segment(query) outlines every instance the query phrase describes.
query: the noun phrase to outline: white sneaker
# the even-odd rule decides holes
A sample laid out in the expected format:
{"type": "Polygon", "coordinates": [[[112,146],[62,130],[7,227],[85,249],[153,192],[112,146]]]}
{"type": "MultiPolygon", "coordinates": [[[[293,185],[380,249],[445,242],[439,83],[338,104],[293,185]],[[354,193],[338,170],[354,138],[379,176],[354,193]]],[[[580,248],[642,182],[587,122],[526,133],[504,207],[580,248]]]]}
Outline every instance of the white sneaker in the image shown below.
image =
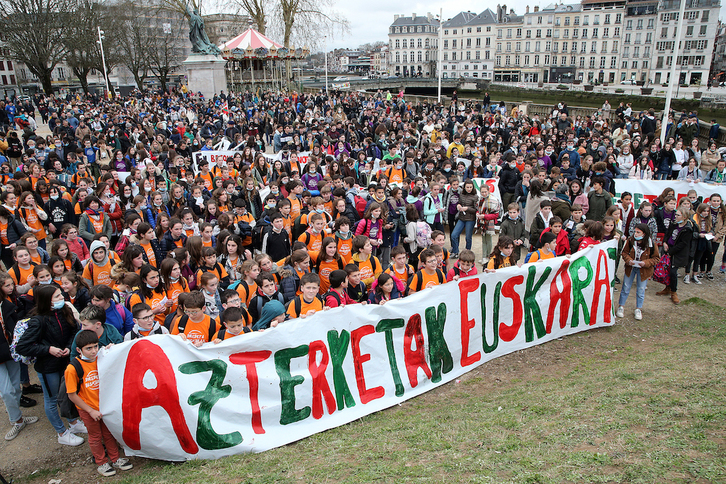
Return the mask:
{"type": "Polygon", "coordinates": [[[642,320],[642,313],[641,309],[636,308],[634,312],[634,314],[635,320],[642,320]]]}
{"type": "Polygon", "coordinates": [[[694,283],[698,285],[702,285],[702,283],[698,276],[694,275],[692,278],[694,283]]]}
{"type": "Polygon", "coordinates": [[[685,284],[690,284],[691,282],[690,275],[688,274],[686,274],[683,281],[684,281],[685,284]]]}
{"type": "Polygon", "coordinates": [[[34,416],[30,416],[28,417],[23,417],[23,423],[26,424],[32,424],[37,422],[38,421],[38,417],[34,416]]]}
{"type": "Polygon", "coordinates": [[[111,464],[112,463],[107,462],[97,467],[97,472],[101,475],[105,477],[115,476],[116,472],[116,471],[111,464]]]}
{"type": "Polygon", "coordinates": [[[624,316],[624,308],[623,306],[619,306],[616,311],[615,315],[619,318],[623,318],[624,316]]]}
{"type": "Polygon", "coordinates": [[[5,440],[9,441],[12,440],[17,437],[21,430],[26,426],[25,422],[20,422],[22,423],[13,423],[11,429],[7,432],[5,436],[5,440]]]}
{"type": "Polygon", "coordinates": [[[75,424],[71,424],[69,429],[71,433],[76,434],[87,434],[88,432],[86,427],[82,420],[78,419],[75,424]]]}
{"type": "Polygon", "coordinates": [[[133,464],[130,463],[128,459],[124,458],[120,458],[115,462],[113,463],[113,467],[120,470],[125,471],[129,470],[133,468],[133,464]]]}
{"type": "Polygon", "coordinates": [[[74,434],[68,428],[63,434],[58,437],[58,443],[64,445],[75,446],[79,446],[83,444],[85,440],[82,438],[74,434]]]}

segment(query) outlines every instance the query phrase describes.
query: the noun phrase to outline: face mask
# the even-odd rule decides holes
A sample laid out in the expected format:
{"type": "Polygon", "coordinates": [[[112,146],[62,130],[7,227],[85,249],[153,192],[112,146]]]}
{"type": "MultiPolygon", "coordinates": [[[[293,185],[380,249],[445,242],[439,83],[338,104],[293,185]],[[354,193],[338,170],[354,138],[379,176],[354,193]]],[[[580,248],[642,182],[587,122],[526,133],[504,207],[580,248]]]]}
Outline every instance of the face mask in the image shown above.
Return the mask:
{"type": "Polygon", "coordinates": [[[54,310],[58,310],[62,309],[65,305],[65,300],[60,300],[62,301],[53,302],[52,307],[54,310]]]}
{"type": "Polygon", "coordinates": [[[146,285],[148,289],[152,289],[152,290],[156,288],[152,286],[151,286],[147,283],[146,285]]]}
{"type": "Polygon", "coordinates": [[[162,205],[162,202],[154,202],[154,204],[157,208],[158,207],[162,205]]]}
{"type": "Polygon", "coordinates": [[[138,208],[142,210],[146,210],[148,208],[146,204],[142,205],[138,208]]]}
{"type": "Polygon", "coordinates": [[[53,200],[58,200],[59,196],[57,195],[52,195],[49,197],[53,200]]]}
{"type": "Polygon", "coordinates": [[[51,280],[53,279],[46,281],[38,281],[39,284],[46,285],[50,284],[54,281],[51,280]]]}
{"type": "Polygon", "coordinates": [[[96,360],[96,358],[89,358],[85,357],[81,352],[79,355],[80,359],[87,362],[92,362],[96,360]]]}
{"type": "Polygon", "coordinates": [[[146,187],[144,188],[146,192],[149,192],[153,189],[150,187],[146,187]]]}
{"type": "Polygon", "coordinates": [[[321,214],[324,212],[324,209],[315,209],[315,212],[321,214]]]}
{"type": "Polygon", "coordinates": [[[178,277],[174,278],[175,277],[170,277],[170,282],[175,283],[180,279],[178,277]]]}
{"type": "Polygon", "coordinates": [[[510,166],[512,169],[516,169],[517,166],[516,163],[511,163],[510,166]]]}
{"type": "Polygon", "coordinates": [[[451,168],[445,168],[444,171],[447,172],[447,173],[451,171],[451,168]]]}
{"type": "Polygon", "coordinates": [[[643,239],[643,236],[634,236],[634,239],[637,241],[639,241],[643,239]]]}
{"type": "Polygon", "coordinates": [[[166,192],[167,190],[167,188],[165,187],[160,187],[159,190],[161,192],[166,192]]]}

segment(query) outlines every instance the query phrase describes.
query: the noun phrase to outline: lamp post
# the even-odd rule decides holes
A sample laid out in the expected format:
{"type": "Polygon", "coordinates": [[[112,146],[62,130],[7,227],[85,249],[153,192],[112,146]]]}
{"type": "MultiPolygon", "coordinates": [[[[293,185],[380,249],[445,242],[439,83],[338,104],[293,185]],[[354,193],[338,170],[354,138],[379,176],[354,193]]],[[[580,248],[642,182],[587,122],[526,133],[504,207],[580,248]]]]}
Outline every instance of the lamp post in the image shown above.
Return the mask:
{"type": "MultiPolygon", "coordinates": [[[[97,27],[98,35],[98,42],[100,46],[102,61],[104,72],[105,87],[107,92],[111,91],[110,90],[106,63],[105,62],[105,55],[103,46],[104,32],[100,28],[100,26],[97,27]]],[[[143,87],[139,86],[140,90],[143,87]]]]}
{"type": "Polygon", "coordinates": [[[325,92],[327,96],[328,94],[328,71],[327,50],[327,36],[324,36],[324,48],[325,80],[325,92]]]}
{"type": "Polygon", "coordinates": [[[444,9],[440,8],[439,23],[439,30],[437,50],[438,55],[437,56],[438,61],[437,63],[438,89],[437,102],[440,103],[441,101],[442,70],[442,64],[443,34],[443,10],[444,9]]]}
{"type": "Polygon", "coordinates": [[[680,81],[680,74],[679,79],[675,79],[676,75],[677,60],[680,52],[680,39],[683,37],[682,32],[684,21],[686,0],[681,0],[680,3],[679,17],[678,21],[676,38],[674,44],[674,49],[670,73],[670,77],[663,114],[661,129],[661,145],[664,147],[667,133],[667,125],[673,92],[673,83],[676,82],[679,89],[680,81]]]}

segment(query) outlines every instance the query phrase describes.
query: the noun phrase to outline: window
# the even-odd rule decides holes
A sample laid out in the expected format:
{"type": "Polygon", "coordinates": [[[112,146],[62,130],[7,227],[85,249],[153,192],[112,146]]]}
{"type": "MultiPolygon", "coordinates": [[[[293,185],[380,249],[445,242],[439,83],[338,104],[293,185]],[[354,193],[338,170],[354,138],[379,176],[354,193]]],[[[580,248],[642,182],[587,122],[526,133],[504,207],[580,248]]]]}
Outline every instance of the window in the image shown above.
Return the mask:
{"type": "Polygon", "coordinates": [[[485,59],[488,60],[490,59],[490,52],[491,51],[487,50],[485,52],[485,59]]]}
{"type": "Polygon", "coordinates": [[[588,30],[586,29],[582,29],[582,38],[584,39],[588,38],[587,37],[588,30]]]}
{"type": "Polygon", "coordinates": [[[618,41],[614,41],[613,44],[612,53],[617,53],[618,51],[618,41]]]}
{"type": "Polygon", "coordinates": [[[531,42],[527,41],[529,42],[525,42],[525,51],[530,52],[531,50],[531,42]]]}
{"type": "MultiPolygon", "coordinates": [[[[402,47],[405,48],[407,48],[408,47],[407,42],[406,38],[405,40],[404,38],[402,42],[402,47]]],[[[446,41],[445,42],[446,44],[446,41]]]]}
{"type": "Polygon", "coordinates": [[[546,37],[550,38],[551,36],[552,38],[552,29],[547,29],[546,32],[546,37]]]}
{"type": "Polygon", "coordinates": [[[497,56],[496,59],[496,64],[497,66],[501,66],[501,56],[497,56]]]}
{"type": "Polygon", "coordinates": [[[623,48],[622,57],[627,58],[629,57],[629,48],[630,47],[626,46],[623,48]]]}
{"type": "Polygon", "coordinates": [[[646,35],[646,42],[647,44],[652,43],[653,36],[651,32],[648,32],[646,35]]]}
{"type": "Polygon", "coordinates": [[[600,15],[595,15],[593,24],[595,25],[599,25],[600,21],[600,15]]]}
{"type": "Polygon", "coordinates": [[[603,53],[607,53],[607,41],[604,41],[601,46],[601,52],[603,53]]]}
{"type": "Polygon", "coordinates": [[[425,40],[425,47],[428,48],[430,47],[430,43],[428,38],[426,39],[425,40]]]}
{"type": "Polygon", "coordinates": [[[570,17],[566,17],[564,21],[564,25],[567,26],[571,25],[570,24],[570,17]]]}
{"type": "Polygon", "coordinates": [[[477,33],[481,33],[481,27],[477,27],[476,30],[477,33]]]}
{"type": "Polygon", "coordinates": [[[619,37],[620,35],[620,27],[615,27],[614,32],[614,37],[619,37]]]}
{"type": "Polygon", "coordinates": [[[426,51],[425,54],[425,61],[428,62],[429,62],[430,58],[430,55],[429,51],[426,51]]]}
{"type": "Polygon", "coordinates": [[[466,53],[466,60],[471,60],[471,53],[472,52],[468,51],[466,53]]]}
{"type": "Polygon", "coordinates": [[[625,44],[629,44],[631,41],[631,34],[629,33],[628,32],[625,36],[624,42],[625,44]]]}
{"type": "Polygon", "coordinates": [[[529,55],[525,55],[524,58],[524,65],[527,66],[529,65],[529,55]]]}
{"type": "Polygon", "coordinates": [[[595,57],[590,57],[589,60],[589,68],[595,68],[595,61],[596,63],[595,57]]]}
{"type": "Polygon", "coordinates": [[[650,18],[652,19],[648,19],[647,29],[653,29],[654,27],[654,19],[650,18]]]}
{"type": "Polygon", "coordinates": [[[615,69],[617,66],[617,57],[611,57],[611,61],[610,66],[611,69],[615,69]]]}
{"type": "Polygon", "coordinates": [[[2,84],[5,85],[7,84],[7,77],[6,75],[2,75],[2,84]]]}
{"type": "MultiPolygon", "coordinates": [[[[395,55],[395,61],[396,63],[400,63],[400,54],[397,52],[395,55]]],[[[446,54],[444,54],[444,59],[446,59],[446,54]]]]}
{"type": "Polygon", "coordinates": [[[515,50],[517,51],[521,51],[521,42],[516,42],[515,46],[515,50]]]}
{"type": "Polygon", "coordinates": [[[561,56],[561,65],[563,65],[563,66],[567,64],[567,57],[565,56],[561,56]]]}
{"type": "Polygon", "coordinates": [[[540,44],[542,44],[538,41],[536,42],[535,43],[535,52],[539,52],[540,50],[540,44]]]}
{"type": "Polygon", "coordinates": [[[545,55],[544,58],[544,63],[545,65],[549,65],[550,63],[550,57],[549,55],[545,55]]]}
{"type": "Polygon", "coordinates": [[[10,75],[10,83],[12,84],[16,84],[16,80],[15,75],[10,75]]]}
{"type": "Polygon", "coordinates": [[[632,69],[637,69],[638,67],[638,61],[632,61],[632,69]]]}
{"type": "Polygon", "coordinates": [[[491,38],[487,37],[485,43],[486,47],[490,47],[490,42],[491,38]]]}
{"type": "Polygon", "coordinates": [[[707,25],[702,25],[700,28],[699,35],[706,35],[707,31],[707,25]]]}
{"type": "Polygon", "coordinates": [[[649,63],[650,62],[645,60],[643,61],[642,62],[642,68],[644,69],[648,69],[649,63]]]}
{"type": "Polygon", "coordinates": [[[502,33],[502,29],[498,29],[497,32],[497,38],[500,39],[501,39],[503,35],[502,33]]]}
{"type": "Polygon", "coordinates": [[[641,38],[642,34],[640,33],[636,33],[635,38],[635,44],[640,44],[641,42],[641,38]]]}
{"type": "Polygon", "coordinates": [[[557,66],[557,56],[554,56],[552,57],[552,61],[551,65],[553,66],[557,66]]]}
{"type": "Polygon", "coordinates": [[[688,27],[687,25],[686,35],[687,37],[692,36],[693,36],[694,27],[693,25],[689,25],[688,27]]]}
{"type": "Polygon", "coordinates": [[[480,60],[480,51],[475,51],[475,58],[476,60],[480,60]]]}
{"type": "Polygon", "coordinates": [[[551,42],[547,41],[546,40],[545,47],[545,51],[547,52],[551,51],[551,42]]]}
{"type": "Polygon", "coordinates": [[[448,30],[444,30],[444,35],[448,35],[449,31],[448,30]]]}
{"type": "Polygon", "coordinates": [[[609,36],[609,28],[604,28],[603,31],[603,36],[604,38],[608,38],[609,36]]]}
{"type": "Polygon", "coordinates": [[[452,60],[457,60],[457,56],[456,52],[452,52],[452,60]]]}
{"type": "Polygon", "coordinates": [[[619,24],[620,23],[621,23],[622,18],[622,14],[618,13],[617,15],[616,13],[616,19],[615,23],[619,24]]]}
{"type": "Polygon", "coordinates": [[[703,12],[702,10],[701,21],[704,22],[708,22],[709,20],[709,12],[708,10],[704,10],[703,12]]]}
{"type": "Polygon", "coordinates": [[[454,29],[453,31],[453,35],[457,35],[458,32],[457,29],[454,29]]]}
{"type": "Polygon", "coordinates": [[[475,44],[476,47],[480,47],[481,45],[481,38],[477,38],[475,44]]]}
{"type": "Polygon", "coordinates": [[[656,68],[663,68],[664,61],[664,57],[661,56],[657,58],[656,68]]]}
{"type": "Polygon", "coordinates": [[[467,38],[466,41],[466,47],[469,48],[471,47],[471,38],[467,38]]]}
{"type": "Polygon", "coordinates": [[[452,49],[456,49],[457,47],[457,41],[458,40],[454,39],[452,41],[452,49]]]}
{"type": "Polygon", "coordinates": [[[627,60],[623,60],[621,66],[622,69],[627,69],[627,64],[628,66],[627,60]]]}
{"type": "Polygon", "coordinates": [[[540,63],[540,57],[539,55],[535,55],[534,58],[534,64],[538,66],[540,63]]]}
{"type": "Polygon", "coordinates": [[[521,38],[522,34],[522,29],[520,28],[519,27],[516,31],[516,36],[519,38],[521,38]]]}
{"type": "Polygon", "coordinates": [[[698,18],[699,14],[699,12],[697,11],[688,11],[690,12],[686,12],[686,20],[695,20],[698,18]]]}
{"type": "Polygon", "coordinates": [[[593,38],[597,38],[598,36],[598,28],[593,28],[592,37],[593,38]]]}
{"type": "Polygon", "coordinates": [[[420,51],[418,51],[417,55],[417,59],[419,63],[422,62],[423,58],[422,52],[420,51]]]}
{"type": "Polygon", "coordinates": [[[633,56],[634,58],[638,58],[639,56],[639,47],[637,46],[636,45],[633,49],[633,56]]]}
{"type": "Polygon", "coordinates": [[[643,57],[648,58],[650,55],[650,46],[645,46],[644,49],[643,57]]]}
{"type": "Polygon", "coordinates": [[[486,32],[487,30],[487,32],[491,32],[491,26],[487,26],[486,32]]]}
{"type": "MultiPolygon", "coordinates": [[[[395,47],[396,49],[400,48],[400,40],[397,39],[395,42],[395,47]]],[[[445,43],[446,45],[446,40],[445,43]]]]}
{"type": "Polygon", "coordinates": [[[604,18],[604,24],[610,24],[611,15],[610,14],[606,14],[604,18]]]}
{"type": "Polygon", "coordinates": [[[546,23],[551,24],[553,23],[553,18],[555,18],[551,15],[549,15],[548,18],[548,22],[546,23]]]}
{"type": "Polygon", "coordinates": [[[556,17],[558,18],[555,18],[555,24],[556,26],[560,26],[561,22],[561,21],[560,17],[556,17]]]}
{"type": "Polygon", "coordinates": [[[511,52],[512,43],[511,42],[507,42],[506,45],[506,50],[507,52],[511,52]]]}
{"type": "Polygon", "coordinates": [[[667,38],[668,31],[668,27],[663,27],[661,31],[661,38],[667,38]]]}
{"type": "Polygon", "coordinates": [[[468,29],[467,27],[467,33],[471,33],[472,31],[473,30],[469,27],[468,29]]]}
{"type": "Polygon", "coordinates": [[[575,17],[574,20],[574,24],[575,26],[579,25],[580,21],[579,23],[579,17],[575,17]]]}
{"type": "Polygon", "coordinates": [[[591,53],[596,53],[597,44],[598,43],[594,41],[591,45],[591,53]]]}
{"type": "Polygon", "coordinates": [[[540,38],[542,37],[542,33],[541,29],[537,29],[539,30],[536,30],[536,38],[540,38]]]}
{"type": "Polygon", "coordinates": [[[511,38],[512,36],[512,29],[507,29],[507,38],[511,38]]]}
{"type": "Polygon", "coordinates": [[[526,33],[526,38],[531,38],[531,30],[527,30],[526,33]]]}
{"type": "Polygon", "coordinates": [[[574,66],[576,63],[576,56],[571,56],[570,59],[570,65],[574,66]]]}
{"type": "Polygon", "coordinates": [[[498,42],[496,48],[497,52],[501,52],[502,50],[502,43],[500,42],[498,42]]]}
{"type": "Polygon", "coordinates": [[[417,42],[417,46],[418,48],[422,48],[422,40],[420,37],[417,42]]]}
{"type": "Polygon", "coordinates": [[[579,63],[579,67],[582,68],[586,67],[585,66],[585,59],[584,57],[580,57],[579,63]]]}
{"type": "Polygon", "coordinates": [[[583,20],[583,25],[589,25],[589,15],[584,15],[583,20]]]}
{"type": "Polygon", "coordinates": [[[537,24],[542,24],[543,18],[542,16],[538,16],[537,20],[537,24]]]}
{"type": "Polygon", "coordinates": [[[581,53],[585,53],[587,49],[587,44],[586,42],[582,42],[581,45],[581,53]]]}
{"type": "Polygon", "coordinates": [[[528,17],[527,20],[527,24],[530,25],[532,24],[532,17],[528,17]]]}
{"type": "Polygon", "coordinates": [[[567,52],[567,44],[568,46],[567,42],[563,42],[562,47],[562,52],[565,53],[567,52]]]}
{"type": "Polygon", "coordinates": [[[563,38],[568,38],[569,36],[569,29],[564,29],[563,36],[563,38]]]}
{"type": "Polygon", "coordinates": [[[5,70],[5,66],[3,61],[0,61],[0,71],[4,71],[5,70]]]}
{"type": "Polygon", "coordinates": [[[599,67],[602,69],[606,67],[606,57],[600,57],[600,63],[599,67]]]}

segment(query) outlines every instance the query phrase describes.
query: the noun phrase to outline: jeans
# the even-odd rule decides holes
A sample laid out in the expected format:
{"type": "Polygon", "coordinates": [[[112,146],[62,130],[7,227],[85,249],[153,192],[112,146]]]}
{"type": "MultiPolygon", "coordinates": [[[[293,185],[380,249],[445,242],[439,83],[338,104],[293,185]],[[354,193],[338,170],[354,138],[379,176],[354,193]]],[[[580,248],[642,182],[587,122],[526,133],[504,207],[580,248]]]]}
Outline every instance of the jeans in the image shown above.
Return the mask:
{"type": "Polygon", "coordinates": [[[658,171],[657,173],[656,171],[655,178],[657,180],[667,180],[670,174],[670,171],[658,171]]]}
{"type": "Polygon", "coordinates": [[[60,387],[60,381],[63,375],[60,371],[55,373],[43,373],[39,375],[44,397],[44,407],[46,415],[57,433],[62,434],[66,429],[60,416],[57,401],[57,397],[60,387]]]}
{"type": "Polygon", "coordinates": [[[641,309],[643,305],[646,288],[647,284],[647,280],[641,280],[640,268],[632,267],[631,270],[631,275],[624,278],[619,299],[618,306],[624,306],[624,304],[627,300],[634,280],[636,281],[636,308],[641,309]]]}
{"type": "Polygon", "coordinates": [[[466,230],[465,234],[466,242],[466,249],[471,250],[472,245],[473,233],[475,225],[475,220],[467,221],[458,220],[455,226],[451,235],[452,253],[457,254],[459,253],[459,241],[462,231],[466,230]]]}
{"type": "Polygon", "coordinates": [[[19,405],[22,394],[20,378],[20,363],[10,360],[0,364],[0,396],[3,400],[11,422],[14,423],[20,420],[22,415],[19,405]]]}
{"type": "Polygon", "coordinates": [[[493,235],[485,230],[482,234],[482,246],[483,258],[488,259],[493,250],[493,235]]]}
{"type": "Polygon", "coordinates": [[[676,267],[672,265],[671,266],[669,270],[670,282],[670,286],[671,292],[677,292],[678,282],[678,271],[679,267],[676,267]]]}

